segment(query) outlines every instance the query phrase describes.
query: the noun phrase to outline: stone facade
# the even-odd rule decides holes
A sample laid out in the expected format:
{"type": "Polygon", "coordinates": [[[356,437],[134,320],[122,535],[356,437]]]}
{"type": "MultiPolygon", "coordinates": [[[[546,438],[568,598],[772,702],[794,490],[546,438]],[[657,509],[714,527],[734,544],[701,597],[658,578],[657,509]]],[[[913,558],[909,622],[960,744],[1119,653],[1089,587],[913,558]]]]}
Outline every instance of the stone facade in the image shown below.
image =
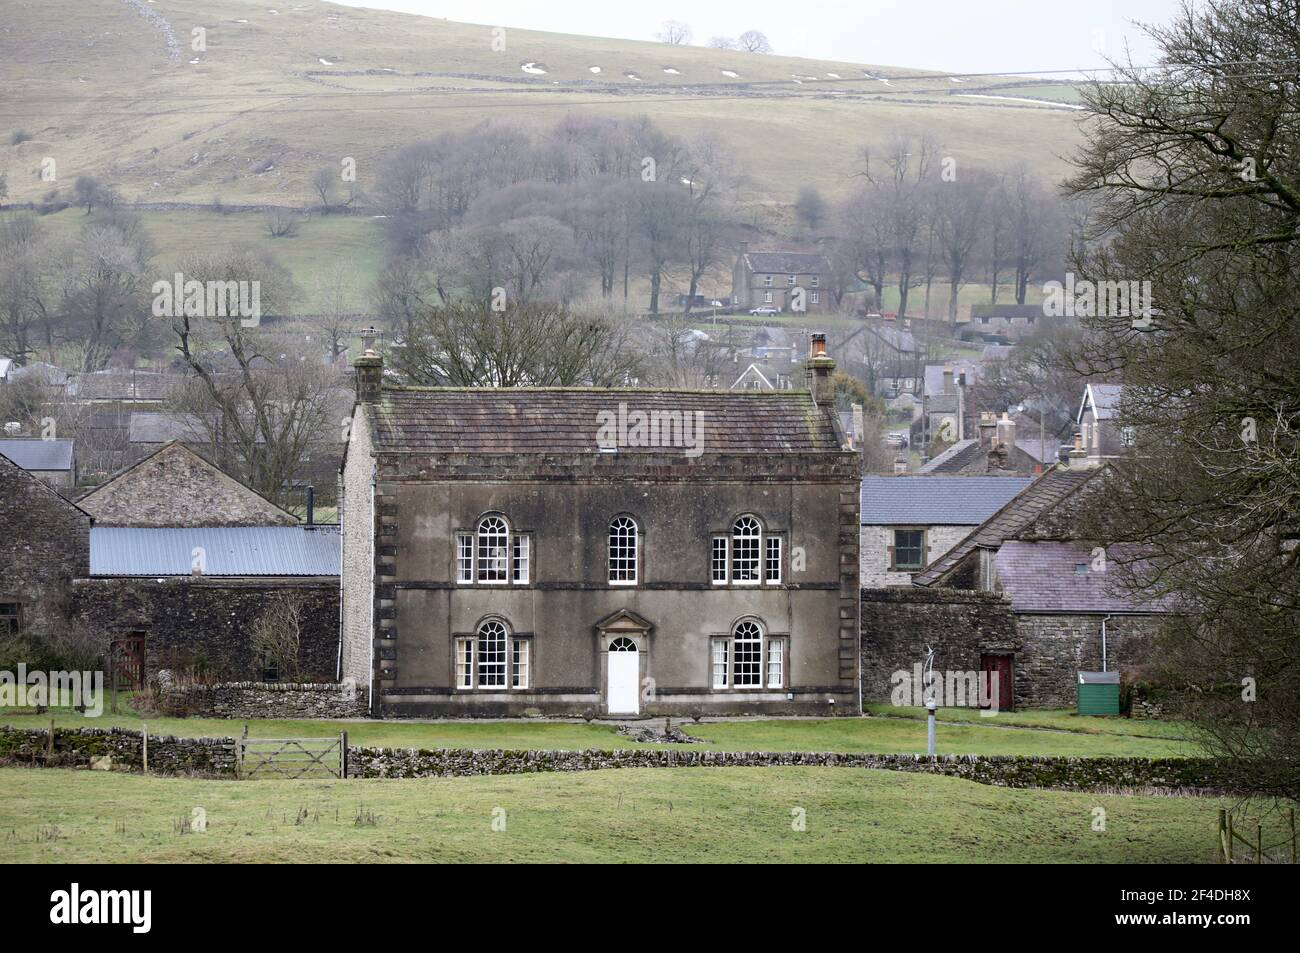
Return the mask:
{"type": "MultiPolygon", "coordinates": [[[[982,654],[1018,653],[1024,648],[1009,603],[997,594],[954,590],[901,587],[862,590],[862,653],[863,697],[866,702],[891,702],[895,671],[912,673],[916,665],[925,663],[928,645],[938,649],[934,666],[937,671],[980,671],[982,654]]],[[[1020,704],[1023,690],[1021,666],[1013,668],[1016,704],[1020,704]]]]}
{"type": "Polygon", "coordinates": [[[172,441],[82,497],[78,504],[93,517],[97,526],[170,527],[245,526],[294,526],[299,522],[295,517],[251,490],[178,442],[172,441]]]}
{"type": "Polygon", "coordinates": [[[840,444],[832,406],[818,407],[806,393],[662,392],[524,389],[514,393],[456,395],[456,389],[382,389],[367,380],[375,366],[358,364],[361,410],[354,418],[344,472],[344,609],[342,673],[361,682],[373,672],[372,707],[376,714],[416,716],[495,716],[628,713],[611,705],[609,648],[620,638],[632,642],[640,691],[635,714],[854,714],[858,710],[858,458],[840,444]],[[775,419],[754,438],[775,442],[775,453],[706,453],[692,460],[671,452],[608,453],[545,449],[549,429],[565,432],[564,424],[595,429],[595,416],[562,405],[613,406],[626,401],[709,401],[722,440],[737,433],[736,419],[775,419]],[[711,581],[712,540],[727,536],[741,515],[750,515],[781,544],[781,579],[755,584],[711,581]],[[476,528],[489,514],[529,541],[529,577],[521,583],[466,581],[458,576],[459,540],[476,540],[476,528]],[[762,628],[763,666],[776,665],[776,685],[765,675],[753,688],[713,687],[714,640],[726,640],[747,620],[762,628]],[[482,652],[477,633],[491,620],[507,628],[512,678],[517,643],[527,658],[526,684],[461,685],[462,652],[482,652]],[[608,582],[607,565],[610,522],[622,515],[634,520],[640,574],[628,586],[608,582]],[[418,442],[438,431],[439,450],[428,450],[393,437],[406,426],[418,442]],[[438,429],[471,414],[478,428],[462,438],[438,429]],[[496,453],[444,449],[467,442],[491,442],[496,453]],[[482,400],[511,407],[484,424],[482,400]],[[520,417],[537,417],[538,426],[516,427],[520,417]],[[511,441],[532,441],[527,450],[513,451],[511,441]]]}
{"type": "Polygon", "coordinates": [[[273,597],[282,593],[298,593],[303,601],[303,630],[300,637],[299,663],[302,674],[320,680],[332,679],[337,672],[339,591],[337,578],[269,578],[174,577],[143,579],[126,577],[78,579],[72,586],[75,623],[98,636],[106,646],[114,638],[141,633],[145,639],[145,666],[151,672],[169,664],[201,663],[224,679],[261,678],[264,669],[249,645],[248,626],[273,605],[273,597]]]}
{"type": "MultiPolygon", "coordinates": [[[[864,701],[890,702],[894,672],[909,672],[926,658],[926,646],[936,647],[936,671],[980,671],[984,655],[1011,655],[1014,706],[1033,708],[1074,708],[1078,671],[1102,671],[1101,644],[1102,615],[1086,614],[1069,615],[1015,613],[1006,597],[996,592],[934,588],[864,589],[862,592],[862,664],[864,701]]],[[[1114,615],[1106,622],[1106,667],[1112,671],[1133,671],[1145,665],[1162,617],[1153,615],[1114,615]]]]}
{"type": "MultiPolygon", "coordinates": [[[[1072,708],[1076,703],[1077,671],[1102,671],[1102,614],[1018,614],[1016,623],[1024,645],[1024,658],[1017,660],[1016,687],[1029,707],[1072,708]]],[[[1155,638],[1165,618],[1155,615],[1112,615],[1106,623],[1106,667],[1109,671],[1130,672],[1141,669],[1148,663],[1155,638]]]]}
{"type": "Polygon", "coordinates": [[[90,516],[32,475],[0,455],[0,604],[17,607],[21,627],[39,636],[49,636],[66,631],[71,600],[70,593],[72,579],[88,574],[90,516]]]}
{"type": "Polygon", "coordinates": [[[889,547],[893,545],[893,529],[920,528],[926,531],[926,559],[927,565],[945,554],[955,545],[968,535],[972,528],[968,525],[948,526],[902,527],[873,525],[861,527],[860,538],[861,568],[860,580],[862,587],[909,586],[914,572],[903,572],[890,569],[889,547]]]}

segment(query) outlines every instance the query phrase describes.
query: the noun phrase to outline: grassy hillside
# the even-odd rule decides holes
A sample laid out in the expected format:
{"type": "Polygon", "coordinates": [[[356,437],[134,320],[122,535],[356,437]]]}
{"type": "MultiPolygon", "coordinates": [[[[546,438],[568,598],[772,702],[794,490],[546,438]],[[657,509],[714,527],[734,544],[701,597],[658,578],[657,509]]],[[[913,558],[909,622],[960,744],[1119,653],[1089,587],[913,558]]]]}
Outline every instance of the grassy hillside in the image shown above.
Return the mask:
{"type": "Polygon", "coordinates": [[[8,173],[12,201],[35,200],[53,187],[38,178],[43,158],[56,159],[59,186],[87,173],[104,176],[128,199],[146,201],[308,203],[311,173],[348,155],[358,160],[358,185],[372,188],[377,159],[397,144],[492,117],[514,123],[549,123],[574,110],[616,115],[650,114],[662,127],[685,134],[712,134],[731,146],[751,174],[751,201],[788,204],[802,184],[813,183],[832,195],[846,187],[857,150],[901,130],[928,131],[959,161],[995,165],[1027,160],[1044,178],[1056,178],[1077,139],[1076,112],[1050,104],[1070,99],[1040,85],[1031,91],[1041,102],[966,98],[964,89],[995,94],[998,77],[962,79],[895,68],[506,29],[503,49],[494,49],[492,27],[312,2],[287,2],[275,7],[263,0],[45,0],[39,4],[8,4],[0,32],[0,168],[8,173]],[[206,52],[192,50],[193,29],[205,29],[206,52]],[[33,137],[16,145],[10,141],[19,130],[33,137]]]}

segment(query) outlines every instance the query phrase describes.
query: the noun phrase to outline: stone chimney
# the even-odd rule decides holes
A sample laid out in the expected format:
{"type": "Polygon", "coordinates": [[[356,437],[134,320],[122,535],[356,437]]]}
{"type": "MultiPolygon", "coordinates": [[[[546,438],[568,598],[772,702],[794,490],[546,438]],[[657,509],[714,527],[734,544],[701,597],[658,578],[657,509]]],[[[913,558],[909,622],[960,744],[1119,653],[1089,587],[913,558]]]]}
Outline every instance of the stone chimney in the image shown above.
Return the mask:
{"type": "Polygon", "coordinates": [[[1100,461],[1089,458],[1088,452],[1083,445],[1083,433],[1075,431],[1073,442],[1073,448],[1067,452],[1067,466],[1071,469],[1087,469],[1096,465],[1100,461]]]}
{"type": "Polygon", "coordinates": [[[357,399],[364,403],[377,403],[381,396],[383,373],[383,358],[375,351],[375,329],[371,327],[360,331],[363,353],[355,362],[357,399]]]}
{"type": "Polygon", "coordinates": [[[827,355],[826,342],[826,334],[822,332],[814,332],[811,336],[810,356],[805,366],[810,380],[810,389],[816,405],[833,409],[834,399],[834,391],[832,376],[836,366],[835,361],[827,355]]]}
{"type": "Polygon", "coordinates": [[[955,393],[954,382],[954,372],[951,363],[944,366],[943,375],[943,394],[951,394],[955,393]]]}
{"type": "Polygon", "coordinates": [[[980,445],[982,450],[987,452],[993,449],[998,428],[998,422],[995,413],[985,411],[980,413],[979,425],[978,425],[980,445]]]}
{"type": "Polygon", "coordinates": [[[1016,436],[1016,422],[1010,418],[1008,413],[1004,411],[1001,418],[996,424],[997,442],[1003,446],[1009,454],[1014,452],[1016,436]]]}

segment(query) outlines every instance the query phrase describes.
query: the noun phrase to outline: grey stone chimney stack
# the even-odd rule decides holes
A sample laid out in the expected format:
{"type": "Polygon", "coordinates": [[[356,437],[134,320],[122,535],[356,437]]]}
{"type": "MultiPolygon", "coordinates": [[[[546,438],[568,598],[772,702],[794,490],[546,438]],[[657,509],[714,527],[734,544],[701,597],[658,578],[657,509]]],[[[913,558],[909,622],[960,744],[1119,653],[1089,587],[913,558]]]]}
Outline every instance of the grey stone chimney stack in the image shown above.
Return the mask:
{"type": "Polygon", "coordinates": [[[383,373],[383,358],[375,351],[375,328],[363,329],[361,333],[363,353],[355,362],[357,400],[366,403],[377,403],[381,396],[383,373]]]}

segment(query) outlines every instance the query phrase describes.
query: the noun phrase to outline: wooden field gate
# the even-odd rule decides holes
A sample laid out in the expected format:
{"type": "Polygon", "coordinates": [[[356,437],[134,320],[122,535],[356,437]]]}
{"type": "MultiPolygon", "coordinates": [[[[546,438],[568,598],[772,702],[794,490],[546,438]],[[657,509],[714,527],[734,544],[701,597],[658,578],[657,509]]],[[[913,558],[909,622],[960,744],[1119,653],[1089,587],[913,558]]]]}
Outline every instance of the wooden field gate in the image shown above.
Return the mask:
{"type": "Polygon", "coordinates": [[[248,738],[246,726],[245,732],[239,743],[237,771],[240,779],[271,777],[292,779],[333,777],[343,779],[347,777],[347,732],[331,737],[278,739],[248,738]]]}
{"type": "MultiPolygon", "coordinates": [[[[1252,837],[1244,836],[1234,828],[1234,819],[1231,812],[1221,808],[1218,812],[1218,836],[1217,853],[1219,862],[1229,864],[1240,862],[1261,864],[1269,861],[1263,838],[1262,823],[1256,818],[1252,837]],[[1234,856],[1234,841],[1240,843],[1253,853],[1253,861],[1249,860],[1250,854],[1239,859],[1234,856]]],[[[1287,817],[1289,833],[1280,846],[1281,850],[1289,849],[1289,862],[1296,865],[1300,838],[1298,834],[1294,807],[1288,811],[1287,817]]],[[[1281,862],[1285,862],[1285,854],[1280,852],[1281,862]]]]}

